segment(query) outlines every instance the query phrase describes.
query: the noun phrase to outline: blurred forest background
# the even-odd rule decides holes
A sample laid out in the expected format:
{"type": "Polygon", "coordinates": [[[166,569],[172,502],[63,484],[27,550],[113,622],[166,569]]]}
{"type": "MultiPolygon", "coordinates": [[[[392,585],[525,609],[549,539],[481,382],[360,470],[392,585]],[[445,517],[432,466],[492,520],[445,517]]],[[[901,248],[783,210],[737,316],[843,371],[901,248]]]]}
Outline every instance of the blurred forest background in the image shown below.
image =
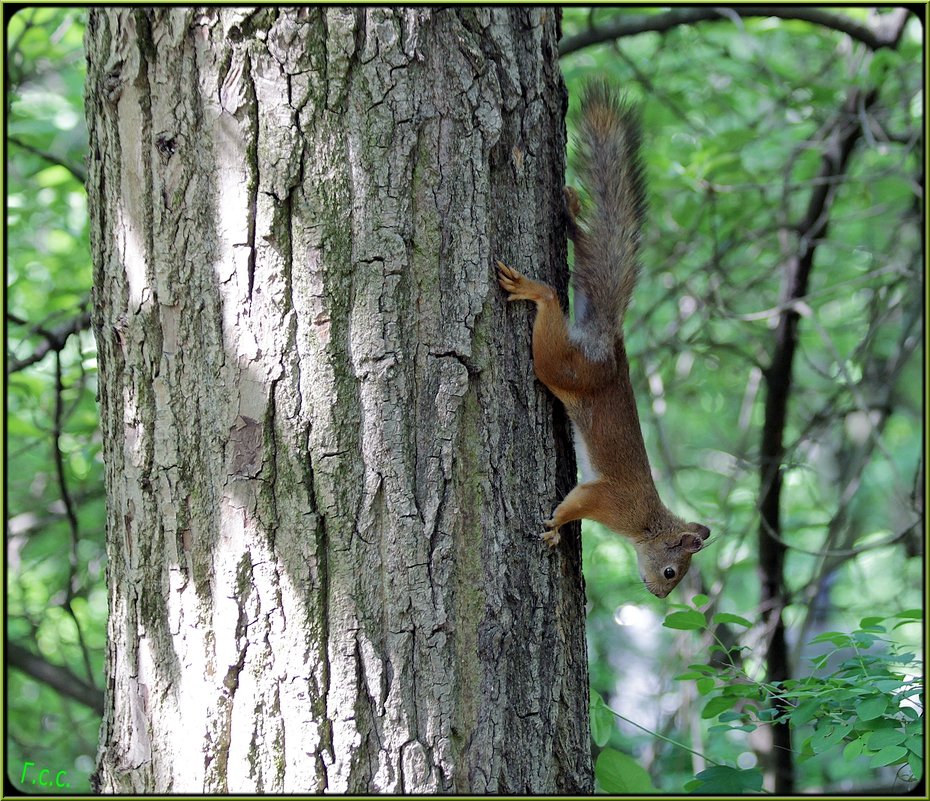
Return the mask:
{"type": "MultiPolygon", "coordinates": [[[[660,602],[638,580],[633,551],[618,537],[586,521],[583,538],[596,773],[602,791],[737,792],[792,787],[799,792],[905,792],[923,773],[923,323],[923,23],[907,11],[848,8],[757,11],[572,7],[563,16],[562,64],[571,99],[569,133],[582,81],[603,76],[641,104],[650,207],[641,281],[628,318],[628,343],[645,435],[662,496],[675,512],[711,525],[714,537],[676,593],[660,602]]],[[[41,768],[65,772],[70,791],[88,791],[102,709],[106,614],[103,473],[95,394],[95,343],[88,324],[91,283],[84,176],[84,10],[36,6],[16,13],[6,28],[7,272],[5,321],[7,393],[7,775],[30,792],[62,790],[31,783],[41,768]]]]}

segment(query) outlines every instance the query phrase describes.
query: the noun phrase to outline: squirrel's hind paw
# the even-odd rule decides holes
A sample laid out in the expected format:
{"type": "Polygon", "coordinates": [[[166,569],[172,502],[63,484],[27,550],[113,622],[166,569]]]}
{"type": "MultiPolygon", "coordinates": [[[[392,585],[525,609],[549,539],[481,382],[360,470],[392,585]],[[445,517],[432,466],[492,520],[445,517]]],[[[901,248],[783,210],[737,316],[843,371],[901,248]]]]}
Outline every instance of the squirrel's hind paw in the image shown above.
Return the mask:
{"type": "Polygon", "coordinates": [[[516,270],[497,260],[497,276],[498,282],[503,289],[509,293],[507,299],[508,301],[519,300],[528,300],[536,303],[552,301],[556,299],[555,293],[548,285],[528,278],[516,270]]]}
{"type": "Polygon", "coordinates": [[[522,299],[522,296],[518,295],[519,291],[524,280],[524,276],[514,269],[509,267],[500,261],[497,261],[497,279],[500,286],[509,293],[508,300],[522,299]]]}

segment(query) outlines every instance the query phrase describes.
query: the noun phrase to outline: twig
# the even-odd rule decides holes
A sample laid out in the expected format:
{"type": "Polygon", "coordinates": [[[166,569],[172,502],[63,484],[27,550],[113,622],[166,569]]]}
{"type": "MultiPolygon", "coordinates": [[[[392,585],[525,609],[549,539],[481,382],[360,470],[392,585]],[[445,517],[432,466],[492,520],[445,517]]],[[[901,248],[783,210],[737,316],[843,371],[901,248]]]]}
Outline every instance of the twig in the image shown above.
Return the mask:
{"type": "Polygon", "coordinates": [[[723,764],[711,759],[704,754],[697,751],[681,743],[641,725],[619,713],[605,703],[605,707],[614,715],[618,718],[635,727],[649,734],[670,744],[687,751],[702,758],[708,763],[719,766],[723,764]]]}

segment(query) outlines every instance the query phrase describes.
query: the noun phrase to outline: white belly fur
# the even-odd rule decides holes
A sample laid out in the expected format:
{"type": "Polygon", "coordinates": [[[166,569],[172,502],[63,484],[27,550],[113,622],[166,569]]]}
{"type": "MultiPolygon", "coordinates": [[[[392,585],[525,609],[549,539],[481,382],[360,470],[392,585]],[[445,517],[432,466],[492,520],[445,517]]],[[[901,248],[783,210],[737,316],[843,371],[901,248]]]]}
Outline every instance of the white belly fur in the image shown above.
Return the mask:
{"type": "Polygon", "coordinates": [[[575,425],[573,423],[572,428],[575,452],[582,483],[585,483],[596,480],[600,477],[591,464],[590,456],[587,444],[575,425]]]}

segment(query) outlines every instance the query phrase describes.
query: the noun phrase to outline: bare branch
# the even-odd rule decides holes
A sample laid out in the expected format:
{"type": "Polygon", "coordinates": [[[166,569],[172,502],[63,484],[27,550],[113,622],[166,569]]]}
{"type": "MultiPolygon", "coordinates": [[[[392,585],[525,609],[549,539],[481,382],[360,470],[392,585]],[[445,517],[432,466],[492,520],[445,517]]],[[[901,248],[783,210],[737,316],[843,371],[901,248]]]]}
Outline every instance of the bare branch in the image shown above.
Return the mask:
{"type": "Polygon", "coordinates": [[[15,136],[8,136],[7,141],[26,151],[31,153],[53,164],[63,167],[71,173],[75,179],[83,185],[85,184],[87,177],[86,171],[81,167],[73,164],[60,157],[29,144],[15,136]]]}
{"type": "Polygon", "coordinates": [[[843,33],[875,50],[896,45],[907,16],[907,9],[898,9],[881,18],[881,22],[873,27],[860,24],[845,16],[814,7],[796,6],[754,6],[675,8],[667,12],[654,15],[618,16],[598,26],[562,40],[559,47],[559,55],[563,56],[592,45],[645,32],[664,32],[680,25],[738,17],[772,17],[807,21],[843,33]]]}
{"type": "Polygon", "coordinates": [[[40,327],[35,332],[45,339],[32,353],[21,359],[9,359],[6,374],[10,375],[34,364],[42,359],[50,352],[60,352],[65,346],[69,337],[90,327],[91,323],[91,316],[89,311],[85,311],[73,319],[50,331],[40,327]]]}
{"type": "Polygon", "coordinates": [[[5,651],[8,663],[34,679],[47,685],[61,694],[87,706],[102,715],[104,708],[104,699],[103,692],[74,675],[69,669],[49,662],[42,657],[15,643],[8,642],[5,651]]]}

